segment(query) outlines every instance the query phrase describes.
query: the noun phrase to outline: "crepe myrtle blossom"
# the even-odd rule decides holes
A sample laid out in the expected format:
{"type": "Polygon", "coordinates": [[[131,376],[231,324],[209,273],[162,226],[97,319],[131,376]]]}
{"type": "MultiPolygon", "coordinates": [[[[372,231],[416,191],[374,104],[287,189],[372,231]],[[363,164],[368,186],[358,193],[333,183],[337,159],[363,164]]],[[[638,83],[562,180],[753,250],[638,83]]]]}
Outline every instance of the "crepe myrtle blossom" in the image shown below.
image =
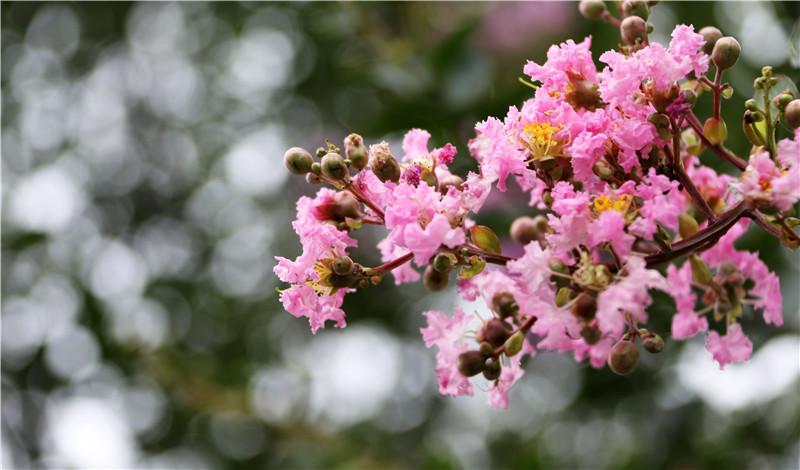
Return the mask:
{"type": "Polygon", "coordinates": [[[755,80],[756,95],[745,103],[741,126],[752,147],[735,151],[724,146],[728,130],[740,127],[722,120],[719,107],[734,90],[724,80],[725,71],[735,65],[741,48],[736,40],[709,26],[676,25],[666,46],[649,40],[646,2],[622,8],[623,18],[614,17],[600,0],[584,0],[579,7],[584,16],[620,27],[620,47],[593,56],[590,38],[570,39],[549,48],[545,62],[527,61],[521,81],[533,89],[528,100],[509,107],[505,115],[482,119],[466,146],[478,169],[462,175],[450,168],[456,158],[464,159],[452,143],[433,147],[431,134],[419,128],[408,131],[399,150],[382,141],[368,143],[358,134],[347,135],[341,147],[329,142],[313,154],[296,146],[284,154],[286,169],[321,187],[314,196],[300,196],[293,225],[302,250],[294,259],[279,257],[273,271],[286,286],[278,290],[281,303],[291,315],[307,318],[313,334],[326,326],[346,327],[343,296],[380,283],[388,275],[398,285],[421,280],[431,291],[444,291],[453,282],[452,294],[488,307],[482,315],[462,307],[424,312],[420,319],[423,344],[435,351],[439,392],[448,396],[473,395],[476,387],[487,390],[490,406],[508,408],[510,391],[538,350],[570,353],[575,360],[622,375],[634,372],[641,350],[658,354],[668,342],[704,340],[710,358],[722,367],[748,360],[754,347],[745,330],[759,322],[777,327],[783,324],[780,280],[755,251],[742,250],[736,243],[748,230],[760,230],[791,250],[798,247],[796,208],[800,195],[800,106],[795,85],[766,66],[755,80]],[[504,191],[514,183],[529,195],[507,232],[486,227],[475,220],[492,190],[504,191]],[[383,264],[363,265],[351,257],[357,242],[354,233],[371,224],[384,229],[376,247],[383,264]],[[671,299],[670,331],[652,331],[654,293],[671,299]],[[702,120],[693,108],[699,98],[711,103],[711,113],[702,120]],[[502,252],[509,243],[519,244],[518,258],[502,252]],[[719,173],[706,164],[718,158],[727,168],[719,173]]]}

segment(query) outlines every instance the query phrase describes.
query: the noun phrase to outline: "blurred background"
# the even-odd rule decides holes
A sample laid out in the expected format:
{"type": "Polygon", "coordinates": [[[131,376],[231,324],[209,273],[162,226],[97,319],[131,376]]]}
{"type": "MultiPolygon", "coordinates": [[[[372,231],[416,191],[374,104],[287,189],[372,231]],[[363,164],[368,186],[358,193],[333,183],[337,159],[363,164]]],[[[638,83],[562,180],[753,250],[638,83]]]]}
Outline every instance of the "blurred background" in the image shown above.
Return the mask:
{"type": "MultiPolygon", "coordinates": [[[[311,335],[306,322],[284,313],[275,296],[274,255],[295,257],[301,248],[290,226],[296,197],[316,190],[285,171],[280,160],[286,147],[299,145],[313,150],[327,138],[338,143],[349,132],[398,143],[408,127],[428,128],[437,147],[450,140],[462,151],[454,164],[462,174],[476,166],[465,150],[475,122],[532,96],[518,81],[525,59],[544,61],[548,45],[592,34],[595,56],[619,42],[615,28],[581,19],[575,3],[53,3],[2,2],[2,467],[7,468],[741,468],[798,469],[800,428],[799,257],[753,229],[741,245],[758,250],[783,281],[785,327],[767,328],[750,312],[744,322],[756,348],[751,362],[719,371],[700,339],[668,344],[662,355],[644,357],[636,372],[626,379],[587,367],[561,354],[539,353],[514,391],[508,412],[489,409],[480,390],[475,398],[443,399],[436,392],[433,351],[423,348],[420,311],[434,307],[450,312],[458,301],[453,291],[431,297],[421,286],[394,287],[391,282],[347,297],[348,328],[311,335]]],[[[743,60],[726,76],[737,92],[724,106],[734,150],[747,152],[738,122],[762,64],[798,81],[800,3],[661,3],[653,9],[654,38],[666,42],[675,23],[714,24],[743,43],[743,60]]],[[[490,200],[480,220],[505,235],[514,217],[530,210],[516,188],[490,200]]],[[[667,337],[672,302],[662,297],[652,309],[652,329],[667,337]]],[[[356,258],[365,264],[378,264],[374,243],[381,233],[364,231],[356,258]]],[[[707,116],[708,96],[701,98],[699,115],[707,116]]]]}

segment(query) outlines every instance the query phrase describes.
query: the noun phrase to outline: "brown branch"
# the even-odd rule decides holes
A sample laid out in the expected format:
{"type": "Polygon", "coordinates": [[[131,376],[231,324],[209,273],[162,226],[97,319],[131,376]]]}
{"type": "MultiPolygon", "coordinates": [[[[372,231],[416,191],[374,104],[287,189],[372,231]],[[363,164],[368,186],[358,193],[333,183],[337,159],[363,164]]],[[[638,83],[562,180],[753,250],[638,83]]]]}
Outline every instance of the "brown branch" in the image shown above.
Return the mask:
{"type": "Polygon", "coordinates": [[[705,146],[730,163],[742,171],[746,170],[747,163],[742,159],[718,144],[712,144],[706,137],[703,132],[703,127],[696,115],[691,112],[686,115],[687,122],[692,128],[705,146]]]}
{"type": "Polygon", "coordinates": [[[691,198],[694,203],[704,214],[711,223],[715,222],[717,217],[713,210],[697,188],[688,176],[684,170],[680,155],[680,131],[678,126],[674,119],[671,119],[673,148],[673,169],[680,182],[691,198]]]}

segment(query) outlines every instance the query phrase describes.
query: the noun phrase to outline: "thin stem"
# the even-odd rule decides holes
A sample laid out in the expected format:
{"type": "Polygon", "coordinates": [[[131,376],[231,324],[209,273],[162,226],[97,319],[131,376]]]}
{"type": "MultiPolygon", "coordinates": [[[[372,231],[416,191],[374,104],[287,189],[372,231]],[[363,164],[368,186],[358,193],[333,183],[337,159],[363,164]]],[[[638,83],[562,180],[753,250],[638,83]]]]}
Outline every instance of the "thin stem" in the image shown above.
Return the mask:
{"type": "Polygon", "coordinates": [[[390,271],[396,268],[401,266],[411,260],[414,256],[412,252],[410,252],[405,254],[400,257],[368,270],[369,275],[377,275],[385,273],[390,271]]]}
{"type": "Polygon", "coordinates": [[[705,146],[713,151],[718,155],[742,171],[746,170],[747,163],[743,160],[723,147],[717,144],[712,144],[706,137],[703,132],[703,127],[696,115],[691,111],[686,117],[687,122],[692,128],[701,140],[705,146]]]}
{"type": "Polygon", "coordinates": [[[716,69],[714,83],[712,88],[714,101],[713,115],[715,119],[720,119],[721,97],[721,85],[722,71],[718,66],[716,69]]]}
{"type": "Polygon", "coordinates": [[[768,221],[757,211],[751,210],[747,214],[755,223],[769,234],[774,237],[780,239],[781,237],[781,230],[778,229],[768,221]]]}
{"type": "Polygon", "coordinates": [[[656,254],[645,257],[648,268],[687,254],[697,251],[701,248],[708,247],[722,236],[742,217],[748,214],[748,209],[744,202],[741,202],[720,216],[716,222],[708,226],[694,235],[688,238],[672,244],[671,251],[656,254]]]}
{"type": "Polygon", "coordinates": [[[386,219],[385,218],[384,212],[379,208],[366,196],[362,193],[350,182],[346,183],[346,187],[357,199],[363,203],[368,207],[382,220],[386,219]]]}
{"type": "Polygon", "coordinates": [[[680,182],[692,199],[695,204],[713,224],[716,219],[716,215],[700,192],[685,172],[680,156],[680,138],[678,126],[674,119],[671,119],[673,148],[673,168],[680,182]]]}
{"type": "Polygon", "coordinates": [[[621,23],[621,21],[606,10],[602,13],[601,19],[611,25],[619,27],[621,23]]]}

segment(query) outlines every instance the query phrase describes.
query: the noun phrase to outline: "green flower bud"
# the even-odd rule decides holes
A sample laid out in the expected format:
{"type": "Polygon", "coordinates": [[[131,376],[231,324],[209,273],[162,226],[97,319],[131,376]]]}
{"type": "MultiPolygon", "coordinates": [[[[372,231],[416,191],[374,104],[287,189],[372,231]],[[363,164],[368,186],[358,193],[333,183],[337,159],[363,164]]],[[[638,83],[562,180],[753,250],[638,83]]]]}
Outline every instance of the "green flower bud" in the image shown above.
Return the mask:
{"type": "Polygon", "coordinates": [[[321,169],[323,175],[334,180],[343,180],[348,173],[348,169],[342,156],[336,153],[328,153],[321,159],[321,169]]]}
{"type": "Polygon", "coordinates": [[[511,329],[507,323],[497,318],[492,318],[484,324],[478,336],[479,340],[487,342],[495,348],[503,345],[510,335],[511,329]]]}
{"type": "Polygon", "coordinates": [[[671,137],[671,131],[670,126],[671,126],[669,117],[665,114],[661,113],[653,113],[648,116],[647,120],[656,127],[656,129],[662,139],[667,140],[671,137]]]}
{"type": "Polygon", "coordinates": [[[594,318],[597,310],[597,299],[589,293],[581,292],[573,304],[571,311],[576,317],[584,321],[589,321],[594,318]]]}
{"type": "Polygon", "coordinates": [[[324,155],[328,153],[328,152],[325,148],[321,147],[320,147],[316,149],[315,153],[318,158],[322,158],[324,155]]]}
{"type": "Polygon", "coordinates": [[[435,270],[441,273],[449,273],[452,269],[453,265],[451,255],[443,253],[437,253],[432,261],[432,265],[435,270]]]}
{"type": "Polygon", "coordinates": [[[587,325],[582,327],[581,332],[581,336],[587,344],[592,345],[597,343],[601,338],[601,332],[595,327],[591,327],[587,325]]]}
{"type": "Polygon", "coordinates": [[[627,375],[631,373],[637,364],[639,357],[639,350],[633,342],[623,339],[614,345],[609,353],[607,362],[610,369],[615,373],[619,375],[627,375]]]}
{"type": "Polygon", "coordinates": [[[345,156],[351,161],[351,165],[358,170],[365,168],[368,162],[368,151],[364,144],[363,139],[360,135],[353,133],[345,138],[344,142],[345,156]]]}
{"type": "Polygon", "coordinates": [[[779,110],[785,110],[786,106],[794,100],[794,96],[790,93],[783,93],[774,98],[774,101],[779,110]]]}
{"type": "Polygon", "coordinates": [[[683,99],[683,101],[693,106],[697,100],[697,94],[693,89],[685,88],[680,91],[680,95],[683,99]]]}
{"type": "Polygon", "coordinates": [[[487,380],[492,381],[497,380],[500,376],[502,371],[502,367],[500,361],[494,358],[485,361],[483,369],[483,375],[487,380]]]}
{"type": "Polygon", "coordinates": [[[512,335],[505,341],[504,346],[504,351],[507,357],[512,357],[520,352],[523,346],[525,335],[522,331],[518,331],[512,335]]]}
{"type": "Polygon", "coordinates": [[[717,40],[712,51],[711,58],[715,65],[721,70],[727,69],[733,66],[738,60],[741,51],[741,47],[738,41],[734,37],[727,36],[717,40]]]}
{"type": "Polygon", "coordinates": [[[299,175],[308,173],[311,169],[312,164],[314,163],[311,154],[306,150],[299,147],[292,147],[286,151],[283,158],[285,167],[292,173],[299,175]]]}
{"type": "Polygon", "coordinates": [[[317,175],[313,173],[309,172],[311,173],[306,174],[306,179],[307,183],[315,185],[317,184],[321,184],[322,182],[321,178],[317,175]]]}
{"type": "Polygon", "coordinates": [[[437,292],[445,289],[449,282],[449,273],[443,273],[436,270],[430,265],[426,267],[423,277],[423,281],[426,287],[432,291],[437,292]]]}
{"type": "Polygon", "coordinates": [[[758,110],[758,106],[756,100],[751,98],[751,99],[746,100],[744,104],[746,110],[752,111],[756,111],[758,110]]]}
{"type": "Polygon", "coordinates": [[[622,21],[620,25],[620,32],[623,42],[630,45],[634,45],[637,41],[644,41],[647,35],[647,25],[644,19],[638,16],[629,16],[622,21]]]}
{"type": "Polygon", "coordinates": [[[711,117],[706,120],[703,129],[703,133],[711,144],[722,144],[727,138],[727,127],[724,120],[717,118],[711,117]]]}
{"type": "Polygon", "coordinates": [[[703,36],[705,42],[703,46],[703,52],[708,55],[712,53],[714,46],[719,39],[722,38],[722,34],[720,30],[713,26],[707,26],[700,29],[699,34],[703,36]]]}
{"type": "Polygon", "coordinates": [[[625,17],[636,16],[643,18],[645,20],[647,20],[649,16],[649,8],[646,1],[642,0],[624,0],[621,5],[621,9],[622,13],[625,17]]]}
{"type": "Polygon", "coordinates": [[[800,99],[796,99],[787,104],[784,113],[787,125],[792,129],[797,129],[800,125],[800,99]]]}
{"type": "Polygon", "coordinates": [[[603,180],[608,180],[614,177],[614,170],[608,162],[604,160],[599,160],[593,164],[592,169],[593,173],[603,180]]]}
{"type": "Polygon", "coordinates": [[[498,314],[503,319],[513,316],[519,311],[519,307],[513,295],[510,292],[505,291],[501,292],[497,292],[492,298],[491,303],[492,310],[498,314]]]}
{"type": "Polygon", "coordinates": [[[479,346],[479,350],[483,356],[488,357],[494,354],[494,348],[489,343],[485,342],[481,342],[479,346]]]}
{"type": "Polygon", "coordinates": [[[554,201],[551,193],[549,190],[545,190],[542,194],[542,201],[547,208],[551,208],[554,201]]]}
{"type": "Polygon", "coordinates": [[[683,239],[689,238],[697,232],[699,228],[696,219],[688,213],[682,213],[679,217],[679,233],[683,239]]]}
{"type": "Polygon", "coordinates": [[[573,290],[568,287],[561,287],[558,291],[555,298],[555,303],[558,308],[562,307],[568,303],[574,298],[576,294],[574,290],[573,290]]]}
{"type": "Polygon", "coordinates": [[[579,4],[579,10],[582,15],[587,19],[592,21],[600,19],[606,10],[606,6],[604,1],[600,0],[581,0],[579,4]]]}
{"type": "Polygon", "coordinates": [[[458,356],[458,364],[457,366],[460,373],[466,377],[472,377],[482,372],[486,361],[483,355],[477,350],[465,351],[458,356]]]}
{"type": "Polygon", "coordinates": [[[644,335],[642,342],[645,349],[650,353],[659,353],[663,350],[664,346],[664,342],[663,338],[659,334],[651,333],[645,336],[644,335]]]}
{"type": "Polygon", "coordinates": [[[353,262],[351,258],[347,256],[340,256],[335,258],[331,265],[332,271],[337,274],[342,276],[350,274],[353,270],[353,262]]]}
{"type": "Polygon", "coordinates": [[[709,268],[707,264],[701,259],[697,255],[693,255],[689,257],[693,280],[698,283],[704,285],[709,284],[712,280],[712,276],[709,268]]]}

